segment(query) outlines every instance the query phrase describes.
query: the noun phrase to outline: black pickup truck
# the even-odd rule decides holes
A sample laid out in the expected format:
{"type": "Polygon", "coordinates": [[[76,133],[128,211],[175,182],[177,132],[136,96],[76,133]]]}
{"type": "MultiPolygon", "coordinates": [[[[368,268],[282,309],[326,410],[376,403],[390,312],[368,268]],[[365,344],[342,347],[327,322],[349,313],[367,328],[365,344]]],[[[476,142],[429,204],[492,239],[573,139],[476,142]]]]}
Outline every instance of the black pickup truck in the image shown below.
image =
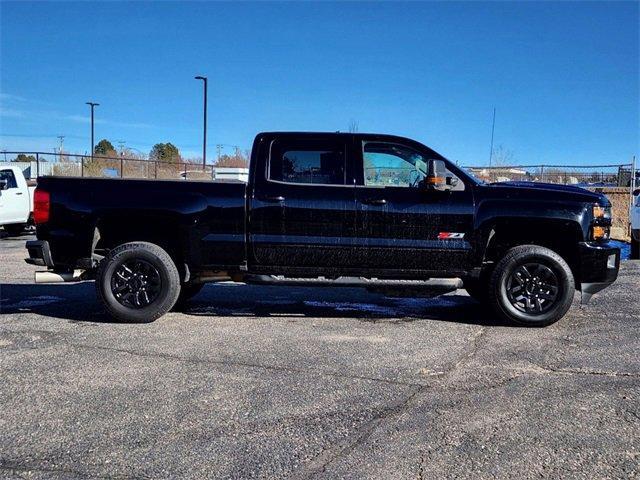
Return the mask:
{"type": "Polygon", "coordinates": [[[279,132],[258,134],[253,145],[248,183],[41,177],[34,197],[38,241],[27,241],[28,263],[49,267],[48,271],[35,273],[38,282],[96,280],[97,295],[112,316],[122,321],[153,321],[197,293],[204,283],[225,280],[274,284],[355,285],[408,295],[465,288],[472,298],[491,306],[499,316],[521,325],[544,326],[559,320],[570,307],[577,288],[584,300],[614,282],[618,273],[621,252],[608,243],[612,208],[604,195],[573,187],[525,182],[483,183],[428,147],[407,138],[375,134],[279,132]]]}

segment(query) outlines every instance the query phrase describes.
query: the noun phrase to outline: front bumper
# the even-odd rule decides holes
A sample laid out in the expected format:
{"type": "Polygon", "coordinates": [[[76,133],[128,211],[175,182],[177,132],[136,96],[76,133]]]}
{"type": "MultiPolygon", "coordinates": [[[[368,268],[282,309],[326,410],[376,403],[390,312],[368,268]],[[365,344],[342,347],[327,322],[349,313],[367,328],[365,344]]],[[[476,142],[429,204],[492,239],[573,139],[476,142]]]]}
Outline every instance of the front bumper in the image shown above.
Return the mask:
{"type": "Polygon", "coordinates": [[[30,257],[25,259],[26,263],[39,266],[45,266],[49,268],[54,268],[54,265],[48,241],[34,240],[36,241],[26,241],[26,247],[30,257]]]}
{"type": "Polygon", "coordinates": [[[620,249],[609,245],[608,243],[586,242],[579,243],[579,271],[580,289],[582,293],[582,304],[588,303],[592,295],[602,290],[610,285],[617,279],[620,263],[620,249]]]}

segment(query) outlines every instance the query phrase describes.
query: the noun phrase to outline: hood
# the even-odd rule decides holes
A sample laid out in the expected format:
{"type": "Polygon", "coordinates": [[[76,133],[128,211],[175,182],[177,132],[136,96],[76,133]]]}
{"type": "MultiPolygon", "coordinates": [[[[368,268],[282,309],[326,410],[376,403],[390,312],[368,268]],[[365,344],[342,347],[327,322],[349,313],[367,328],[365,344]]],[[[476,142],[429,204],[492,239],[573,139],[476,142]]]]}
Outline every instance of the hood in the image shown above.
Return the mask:
{"type": "Polygon", "coordinates": [[[580,187],[556,184],[522,181],[507,181],[488,184],[487,187],[497,192],[498,191],[505,194],[517,196],[520,194],[553,200],[562,200],[583,202],[598,203],[604,205],[609,205],[609,201],[604,194],[588,190],[580,187]]]}

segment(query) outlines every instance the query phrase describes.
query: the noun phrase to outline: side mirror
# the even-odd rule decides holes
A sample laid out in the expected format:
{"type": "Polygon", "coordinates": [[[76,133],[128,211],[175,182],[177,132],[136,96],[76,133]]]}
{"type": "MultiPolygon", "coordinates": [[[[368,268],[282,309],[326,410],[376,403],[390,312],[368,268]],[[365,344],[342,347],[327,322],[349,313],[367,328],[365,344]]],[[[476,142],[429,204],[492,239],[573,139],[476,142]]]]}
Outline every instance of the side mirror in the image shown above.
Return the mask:
{"type": "Polygon", "coordinates": [[[444,161],[440,160],[429,160],[428,167],[428,173],[424,180],[424,185],[427,190],[445,191],[449,191],[457,185],[458,179],[451,176],[447,176],[447,170],[444,161]]]}
{"type": "Polygon", "coordinates": [[[633,196],[640,196],[640,188],[636,189],[632,192],[633,196]]]}
{"type": "Polygon", "coordinates": [[[8,188],[8,180],[6,179],[0,179],[0,190],[7,190],[8,188]]]}

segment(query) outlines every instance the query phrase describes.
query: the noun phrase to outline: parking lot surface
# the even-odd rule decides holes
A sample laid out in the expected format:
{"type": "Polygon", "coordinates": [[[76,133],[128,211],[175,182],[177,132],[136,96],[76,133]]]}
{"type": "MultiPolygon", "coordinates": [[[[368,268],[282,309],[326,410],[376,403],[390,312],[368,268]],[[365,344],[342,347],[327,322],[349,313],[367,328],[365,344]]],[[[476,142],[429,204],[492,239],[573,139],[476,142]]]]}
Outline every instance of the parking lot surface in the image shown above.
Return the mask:
{"type": "Polygon", "coordinates": [[[0,239],[0,476],[7,478],[205,478],[378,478],[382,479],[483,478],[640,478],[640,262],[624,261],[618,281],[583,307],[576,302],[562,322],[544,329],[517,328],[502,324],[461,291],[438,299],[390,298],[360,290],[227,285],[207,285],[182,313],[172,313],[151,324],[113,324],[96,301],[93,282],[65,285],[33,285],[33,267],[23,263],[25,237],[0,239]]]}

